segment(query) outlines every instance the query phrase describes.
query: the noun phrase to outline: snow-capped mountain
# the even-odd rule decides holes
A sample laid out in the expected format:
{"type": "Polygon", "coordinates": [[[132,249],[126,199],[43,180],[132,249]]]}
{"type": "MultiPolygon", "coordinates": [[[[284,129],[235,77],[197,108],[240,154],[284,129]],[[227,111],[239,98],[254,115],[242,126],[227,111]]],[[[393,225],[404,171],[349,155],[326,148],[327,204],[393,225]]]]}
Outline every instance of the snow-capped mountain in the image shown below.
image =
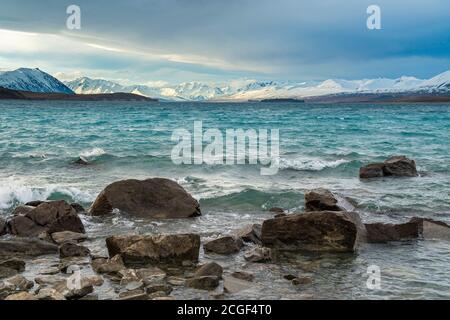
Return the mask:
{"type": "Polygon", "coordinates": [[[82,78],[65,83],[75,92],[80,94],[95,93],[101,93],[124,92],[133,93],[163,100],[182,101],[241,101],[271,99],[300,99],[309,97],[343,93],[379,93],[420,92],[450,92],[450,70],[427,80],[404,76],[396,79],[383,78],[355,80],[331,79],[323,81],[299,82],[282,82],[270,81],[238,80],[223,84],[210,84],[198,82],[187,82],[172,86],[154,87],[143,85],[123,86],[117,83],[105,80],[82,78]]]}
{"type": "Polygon", "coordinates": [[[45,93],[60,93],[73,94],[73,91],[57,79],[50,75],[38,69],[21,68],[13,71],[7,71],[0,73],[0,86],[8,89],[26,91],[45,93]]]}

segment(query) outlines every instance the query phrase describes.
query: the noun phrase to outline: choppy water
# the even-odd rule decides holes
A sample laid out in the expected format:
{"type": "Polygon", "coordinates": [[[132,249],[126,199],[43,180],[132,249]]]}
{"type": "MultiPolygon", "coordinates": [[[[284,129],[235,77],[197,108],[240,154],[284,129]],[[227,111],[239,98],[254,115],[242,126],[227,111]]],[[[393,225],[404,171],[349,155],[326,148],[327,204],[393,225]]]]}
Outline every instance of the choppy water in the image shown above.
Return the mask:
{"type": "MultiPolygon", "coordinates": [[[[31,102],[1,101],[0,106],[0,214],[7,216],[17,204],[32,200],[62,198],[88,206],[102,188],[112,181],[127,178],[167,177],[179,182],[201,202],[203,216],[194,220],[156,222],[137,220],[124,216],[101,220],[84,217],[91,239],[88,244],[94,252],[104,253],[103,236],[113,233],[141,232],[146,233],[196,231],[206,237],[220,233],[228,233],[240,226],[272,217],[266,209],[277,206],[293,211],[302,209],[305,190],[317,187],[325,187],[350,197],[358,203],[358,209],[365,221],[403,222],[413,216],[423,216],[450,222],[450,105],[401,104],[391,105],[327,105],[251,103],[230,104],[89,102],[31,102]],[[172,131],[179,128],[193,129],[193,121],[202,120],[204,128],[237,129],[280,129],[281,169],[275,176],[261,176],[258,165],[227,165],[174,165],[170,159],[172,131]],[[416,160],[421,176],[416,178],[379,180],[366,182],[358,180],[359,166],[370,162],[379,161],[396,154],[404,154],[416,160]],[[89,159],[93,165],[85,167],[72,164],[81,155],[89,159]]],[[[226,273],[242,267],[255,273],[257,287],[231,297],[265,298],[450,298],[450,244],[442,241],[407,242],[409,243],[364,246],[357,255],[344,256],[340,255],[301,256],[273,265],[247,265],[240,254],[233,259],[202,255],[202,259],[215,259],[227,266],[226,273]],[[382,272],[382,290],[366,289],[366,267],[373,264],[380,265],[382,272]],[[300,288],[294,287],[280,276],[286,273],[310,274],[314,280],[313,285],[300,288]]],[[[205,299],[209,295],[193,290],[179,289],[174,295],[205,299]]]]}

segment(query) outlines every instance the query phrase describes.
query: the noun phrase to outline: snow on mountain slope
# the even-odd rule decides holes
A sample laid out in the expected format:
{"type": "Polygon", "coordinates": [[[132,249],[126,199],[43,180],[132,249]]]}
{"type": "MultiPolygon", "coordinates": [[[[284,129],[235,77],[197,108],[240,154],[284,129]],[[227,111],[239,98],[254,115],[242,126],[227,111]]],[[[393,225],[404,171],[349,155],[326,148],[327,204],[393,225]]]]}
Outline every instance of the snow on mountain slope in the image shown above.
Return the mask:
{"type": "Polygon", "coordinates": [[[38,69],[21,68],[16,70],[3,72],[0,75],[0,87],[8,88],[9,89],[26,91],[48,93],[60,93],[73,94],[73,91],[60,81],[48,74],[38,69]]]}
{"type": "Polygon", "coordinates": [[[84,78],[65,83],[77,93],[97,93],[128,92],[164,100],[181,101],[241,101],[284,98],[300,99],[306,97],[343,93],[377,93],[390,92],[421,91],[425,90],[430,91],[450,91],[450,70],[427,80],[404,76],[397,79],[383,78],[355,80],[331,79],[320,82],[316,81],[306,82],[286,82],[245,80],[236,80],[223,84],[209,84],[198,82],[187,82],[171,86],[158,86],[154,87],[143,85],[124,86],[107,80],[96,80],[84,78]]]}

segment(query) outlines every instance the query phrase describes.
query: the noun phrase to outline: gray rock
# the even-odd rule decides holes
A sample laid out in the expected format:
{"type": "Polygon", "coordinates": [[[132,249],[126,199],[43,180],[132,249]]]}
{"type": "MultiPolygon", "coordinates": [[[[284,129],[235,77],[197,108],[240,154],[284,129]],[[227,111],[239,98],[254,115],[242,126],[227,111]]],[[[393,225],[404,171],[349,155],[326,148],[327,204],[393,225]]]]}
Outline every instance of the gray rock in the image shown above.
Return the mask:
{"type": "Polygon", "coordinates": [[[253,287],[255,285],[251,282],[243,280],[233,277],[224,277],[224,291],[230,293],[236,293],[242,291],[247,290],[253,287]]]}
{"type": "Polygon", "coordinates": [[[258,247],[252,248],[249,252],[245,252],[244,259],[250,262],[260,263],[272,261],[272,250],[269,248],[257,246],[258,247]]]}
{"type": "Polygon", "coordinates": [[[203,247],[206,252],[211,252],[224,255],[231,254],[239,252],[243,245],[242,239],[229,236],[225,236],[210,241],[204,244],[203,247]]]}
{"type": "Polygon", "coordinates": [[[186,280],[186,286],[197,289],[204,290],[212,290],[216,288],[219,284],[219,278],[216,276],[203,276],[199,277],[196,277],[190,278],[186,280]]]}
{"type": "Polygon", "coordinates": [[[84,246],[80,246],[76,244],[68,242],[62,244],[59,249],[60,256],[61,258],[74,257],[82,257],[89,256],[90,254],[90,250],[84,246]]]}
{"type": "Polygon", "coordinates": [[[367,232],[367,241],[370,243],[385,243],[391,241],[398,241],[402,240],[418,238],[419,234],[419,229],[417,223],[411,222],[410,223],[398,224],[377,223],[365,224],[367,232]]]}
{"type": "Polygon", "coordinates": [[[198,202],[190,195],[177,183],[167,179],[155,178],[141,181],[139,180],[125,180],[116,182],[109,185],[99,194],[89,210],[89,214],[96,216],[100,216],[112,213],[114,208],[134,216],[157,219],[166,219],[195,217],[201,214],[198,202]]]}
{"type": "Polygon", "coordinates": [[[32,238],[31,239],[25,238],[13,238],[15,239],[0,240],[0,257],[5,256],[10,257],[15,255],[24,256],[36,256],[50,254],[54,254],[58,253],[58,246],[44,241],[32,238]]]}
{"type": "Polygon", "coordinates": [[[261,227],[263,227],[259,224],[251,224],[253,225],[248,225],[241,229],[236,232],[236,236],[241,239],[245,242],[251,242],[256,244],[260,244],[261,242],[260,238],[261,232],[261,227]]]}
{"type": "Polygon", "coordinates": [[[232,273],[231,276],[238,279],[251,282],[254,280],[254,275],[250,273],[241,271],[236,271],[232,273]]]}
{"type": "Polygon", "coordinates": [[[194,277],[211,276],[215,276],[219,278],[221,278],[223,273],[223,268],[218,264],[214,262],[210,262],[203,265],[198,268],[197,269],[194,274],[194,277]]]}

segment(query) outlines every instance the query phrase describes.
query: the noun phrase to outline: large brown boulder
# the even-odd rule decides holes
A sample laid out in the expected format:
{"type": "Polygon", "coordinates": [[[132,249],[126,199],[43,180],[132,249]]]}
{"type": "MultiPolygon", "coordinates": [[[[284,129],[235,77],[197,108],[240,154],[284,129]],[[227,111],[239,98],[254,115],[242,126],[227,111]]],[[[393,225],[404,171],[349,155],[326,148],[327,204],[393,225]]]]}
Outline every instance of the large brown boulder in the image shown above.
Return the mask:
{"type": "Polygon", "coordinates": [[[8,240],[0,240],[0,257],[3,256],[9,257],[17,255],[32,256],[36,256],[49,254],[53,254],[58,252],[58,246],[54,245],[54,244],[37,239],[21,238],[16,238],[8,240]]]}
{"type": "Polygon", "coordinates": [[[393,156],[382,163],[378,163],[370,164],[361,168],[360,169],[360,178],[364,179],[368,178],[387,177],[391,176],[398,177],[413,177],[418,176],[415,161],[408,158],[404,156],[393,156]]]}
{"type": "Polygon", "coordinates": [[[225,237],[220,237],[211,241],[204,243],[203,247],[206,252],[211,252],[226,255],[235,253],[239,252],[243,245],[243,241],[239,238],[231,236],[223,236],[225,237]]]}
{"type": "Polygon", "coordinates": [[[367,233],[367,242],[372,243],[383,243],[391,241],[397,241],[416,238],[419,236],[419,231],[418,224],[413,222],[408,222],[410,223],[397,224],[377,223],[365,224],[366,229],[367,233]]]}
{"type": "Polygon", "coordinates": [[[23,237],[36,237],[44,233],[50,234],[55,232],[66,231],[71,231],[80,233],[84,233],[85,231],[83,224],[76,212],[67,202],[62,200],[63,201],[58,201],[44,202],[35,207],[24,214],[19,214],[10,219],[8,223],[11,234],[23,237]]]}
{"type": "Polygon", "coordinates": [[[266,220],[263,224],[261,238],[264,245],[287,250],[323,251],[336,252],[352,252],[356,250],[358,243],[362,240],[365,235],[364,227],[357,213],[349,212],[321,211],[323,212],[314,212],[294,214],[278,218],[266,220]]]}
{"type": "Polygon", "coordinates": [[[198,262],[200,243],[200,236],[195,234],[175,234],[171,235],[133,235],[111,236],[106,239],[107,246],[110,258],[116,255],[120,255],[126,265],[171,264],[181,264],[185,261],[198,262]]]}
{"type": "Polygon", "coordinates": [[[305,211],[311,212],[320,211],[354,211],[354,206],[347,200],[344,197],[337,195],[326,189],[319,188],[308,191],[305,195],[305,211]]]}
{"type": "Polygon", "coordinates": [[[198,202],[177,183],[168,179],[158,178],[143,180],[126,180],[115,182],[107,186],[98,196],[89,210],[89,214],[95,216],[105,215],[111,213],[114,209],[118,209],[123,212],[140,217],[159,219],[184,218],[199,216],[201,214],[198,202]]]}

